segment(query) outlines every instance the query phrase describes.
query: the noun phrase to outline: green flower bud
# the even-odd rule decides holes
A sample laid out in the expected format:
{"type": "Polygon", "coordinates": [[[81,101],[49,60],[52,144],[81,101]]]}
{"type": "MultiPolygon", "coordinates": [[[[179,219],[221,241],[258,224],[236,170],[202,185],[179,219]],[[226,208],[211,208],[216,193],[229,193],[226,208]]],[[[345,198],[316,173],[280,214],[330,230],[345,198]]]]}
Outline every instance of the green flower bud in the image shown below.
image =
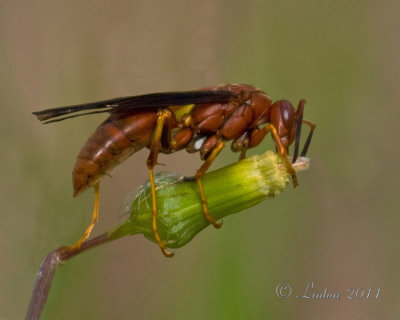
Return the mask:
{"type": "MultiPolygon", "coordinates": [[[[248,158],[223,168],[205,174],[202,179],[209,212],[212,217],[217,220],[255,205],[267,198],[272,198],[284,190],[290,180],[290,176],[282,158],[277,154],[271,151],[248,158]]],[[[210,224],[203,215],[199,191],[195,179],[183,177],[168,173],[158,173],[155,177],[157,200],[157,228],[162,240],[168,248],[179,248],[191,241],[194,236],[210,224]]],[[[156,242],[152,228],[152,206],[150,186],[148,181],[130,195],[121,209],[121,214],[128,217],[126,221],[107,233],[110,241],[127,235],[142,234],[151,241],[156,242]]],[[[306,158],[301,158],[293,165],[296,171],[307,169],[310,161],[306,158]]]]}

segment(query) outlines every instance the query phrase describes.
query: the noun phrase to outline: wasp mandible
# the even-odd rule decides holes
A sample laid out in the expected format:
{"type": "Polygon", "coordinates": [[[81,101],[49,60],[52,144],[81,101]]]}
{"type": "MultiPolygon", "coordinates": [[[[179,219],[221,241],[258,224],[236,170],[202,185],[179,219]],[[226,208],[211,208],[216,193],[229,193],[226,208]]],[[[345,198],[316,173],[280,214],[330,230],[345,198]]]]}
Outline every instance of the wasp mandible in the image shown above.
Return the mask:
{"type": "Polygon", "coordinates": [[[240,153],[239,160],[245,158],[247,150],[260,144],[267,133],[271,132],[277,151],[283,158],[288,170],[291,174],[294,187],[298,185],[296,174],[292,166],[298,157],[301,129],[303,123],[311,128],[300,155],[305,157],[316,125],[303,118],[305,100],[300,100],[296,111],[288,100],[280,100],[273,103],[268,95],[254,86],[243,84],[223,84],[204,88],[194,91],[156,93],[137,96],[125,97],[78,105],[48,109],[33,113],[41,121],[49,123],[89,114],[110,113],[109,117],[103,122],[89,138],[77,157],[73,172],[73,195],[77,196],[90,187],[94,188],[95,199],[91,223],[78,241],[67,250],[76,250],[88,238],[94,225],[98,221],[99,199],[99,184],[101,179],[113,168],[139,150],[146,147],[150,150],[147,162],[152,198],[152,226],[155,238],[163,254],[168,257],[173,256],[173,252],[168,251],[157,230],[157,201],[153,172],[159,153],[170,153],[183,149],[190,153],[199,152],[201,158],[204,162],[194,175],[199,189],[204,216],[215,228],[220,228],[223,223],[217,223],[209,213],[201,179],[212,163],[228,141],[232,141],[231,146],[232,151],[240,153]],[[294,143],[292,162],[288,158],[289,146],[294,143]]]}

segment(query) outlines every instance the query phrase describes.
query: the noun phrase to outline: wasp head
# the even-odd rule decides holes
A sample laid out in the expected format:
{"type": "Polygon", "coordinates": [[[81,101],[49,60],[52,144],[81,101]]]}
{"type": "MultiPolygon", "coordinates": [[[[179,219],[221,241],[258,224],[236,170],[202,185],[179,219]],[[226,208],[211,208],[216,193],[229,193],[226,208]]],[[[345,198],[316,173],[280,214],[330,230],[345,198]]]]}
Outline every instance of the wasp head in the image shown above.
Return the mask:
{"type": "Polygon", "coordinates": [[[276,129],[279,137],[283,146],[287,152],[290,145],[295,141],[295,149],[293,159],[294,162],[297,159],[300,138],[303,113],[304,108],[305,100],[300,100],[297,110],[295,110],[292,104],[287,100],[279,100],[274,103],[271,107],[270,114],[270,122],[276,129]]]}

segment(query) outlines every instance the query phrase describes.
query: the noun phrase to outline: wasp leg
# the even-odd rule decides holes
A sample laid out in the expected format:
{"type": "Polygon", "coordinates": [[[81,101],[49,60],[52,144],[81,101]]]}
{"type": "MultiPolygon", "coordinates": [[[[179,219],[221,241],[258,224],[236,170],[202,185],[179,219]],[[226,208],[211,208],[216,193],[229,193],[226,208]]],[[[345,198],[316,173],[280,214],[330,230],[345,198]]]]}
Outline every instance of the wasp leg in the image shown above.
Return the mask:
{"type": "Polygon", "coordinates": [[[99,182],[98,182],[93,186],[94,190],[94,193],[95,197],[94,206],[91,223],[90,224],[87,228],[85,232],[82,236],[75,244],[71,246],[66,248],[67,251],[73,251],[79,249],[83,242],[89,237],[92,230],[95,224],[98,220],[99,202],[99,182]]]}
{"type": "Polygon", "coordinates": [[[302,120],[302,122],[310,127],[310,131],[306,141],[302,150],[301,155],[303,157],[305,157],[308,150],[308,148],[310,144],[313,134],[314,131],[316,126],[315,124],[307,120],[302,120]]]}
{"type": "Polygon", "coordinates": [[[211,165],[214,160],[219,153],[224,147],[225,146],[224,142],[220,140],[216,145],[213,150],[203,164],[197,171],[195,175],[196,180],[199,188],[201,199],[203,211],[205,217],[214,227],[218,229],[222,226],[222,223],[218,223],[209,215],[208,211],[207,204],[202,183],[201,178],[205,173],[211,165]]]}
{"type": "Polygon", "coordinates": [[[246,158],[246,152],[248,148],[249,142],[249,141],[247,138],[243,143],[243,148],[240,153],[239,160],[240,161],[246,158]]]}
{"type": "Polygon", "coordinates": [[[163,254],[167,257],[171,257],[175,254],[167,250],[157,230],[157,209],[156,194],[153,170],[157,163],[157,159],[158,155],[161,145],[161,140],[165,123],[171,116],[171,112],[165,109],[158,112],[157,117],[157,122],[156,127],[154,131],[150,148],[150,153],[147,159],[146,163],[149,170],[149,177],[151,189],[152,199],[152,227],[154,234],[154,236],[163,254]]]}
{"type": "Polygon", "coordinates": [[[251,132],[248,131],[244,133],[239,137],[233,140],[231,146],[231,150],[234,152],[240,152],[239,158],[238,160],[240,161],[246,158],[246,152],[249,147],[250,143],[250,136],[251,132]]]}
{"type": "Polygon", "coordinates": [[[270,131],[271,131],[278,153],[282,156],[285,162],[287,168],[292,177],[293,184],[294,188],[298,186],[298,183],[296,173],[290,161],[289,161],[287,153],[281,142],[280,138],[274,125],[272,124],[268,124],[262,129],[264,130],[268,133],[270,131]]]}

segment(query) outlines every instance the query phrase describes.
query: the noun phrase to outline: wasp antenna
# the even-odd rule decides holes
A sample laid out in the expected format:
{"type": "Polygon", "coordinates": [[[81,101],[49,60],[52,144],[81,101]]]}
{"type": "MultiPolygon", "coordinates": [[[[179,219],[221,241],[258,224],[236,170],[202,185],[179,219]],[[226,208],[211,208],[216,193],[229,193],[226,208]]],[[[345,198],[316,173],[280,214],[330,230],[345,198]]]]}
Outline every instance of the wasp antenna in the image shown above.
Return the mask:
{"type": "Polygon", "coordinates": [[[314,130],[315,130],[316,125],[313,123],[307,120],[303,120],[303,123],[309,126],[310,127],[310,131],[301,153],[301,156],[304,157],[306,156],[309,146],[310,145],[314,130]]]}
{"type": "Polygon", "coordinates": [[[297,108],[296,112],[298,119],[297,117],[296,133],[295,138],[295,142],[293,158],[292,162],[294,163],[297,159],[299,152],[300,141],[302,124],[303,120],[304,105],[306,101],[303,99],[302,98],[299,102],[298,108],[297,108]]]}

